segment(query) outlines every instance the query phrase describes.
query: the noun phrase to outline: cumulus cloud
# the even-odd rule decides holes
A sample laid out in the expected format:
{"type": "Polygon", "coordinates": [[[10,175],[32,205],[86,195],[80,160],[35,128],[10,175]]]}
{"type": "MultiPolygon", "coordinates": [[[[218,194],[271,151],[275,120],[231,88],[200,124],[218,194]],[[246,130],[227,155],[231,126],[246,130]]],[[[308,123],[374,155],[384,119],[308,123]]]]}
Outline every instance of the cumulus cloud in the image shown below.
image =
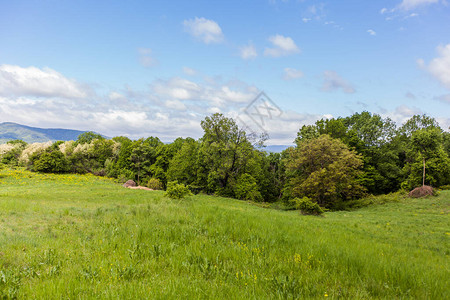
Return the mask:
{"type": "Polygon", "coordinates": [[[277,57],[283,56],[300,53],[300,50],[293,40],[292,38],[283,36],[278,34],[273,36],[269,37],[269,40],[272,45],[273,46],[269,48],[265,48],[264,55],[268,56],[277,57]]]}
{"type": "Polygon", "coordinates": [[[369,35],[375,36],[376,34],[376,32],[374,30],[370,29],[366,31],[368,32],[367,33],[371,34],[369,35]]]}
{"type": "Polygon", "coordinates": [[[423,6],[440,2],[440,0],[403,0],[399,6],[400,9],[405,10],[411,10],[416,8],[420,6],[423,6]]]}
{"type": "Polygon", "coordinates": [[[158,80],[152,84],[152,90],[155,95],[160,98],[163,99],[167,98],[173,100],[202,102],[206,105],[212,105],[218,107],[222,107],[244,103],[250,102],[256,95],[258,91],[255,87],[249,86],[239,87],[233,88],[233,84],[222,84],[218,83],[212,79],[202,85],[183,78],[175,77],[167,80],[158,80]]]}
{"type": "Polygon", "coordinates": [[[287,80],[286,81],[300,78],[304,76],[303,72],[299,70],[291,68],[286,68],[284,69],[283,80],[287,80]]]}
{"type": "Polygon", "coordinates": [[[334,91],[341,90],[346,93],[354,93],[355,91],[354,87],[348,82],[340,76],[334,71],[332,71],[328,70],[324,72],[324,80],[323,85],[321,89],[324,91],[330,92],[334,91]]]}
{"type": "Polygon", "coordinates": [[[89,89],[81,84],[72,79],[68,79],[60,73],[52,69],[46,67],[41,69],[34,67],[28,67],[24,68],[19,66],[11,65],[0,65],[0,95],[32,96],[39,97],[59,97],[71,99],[83,98],[87,96],[89,92],[89,89]]]}
{"type": "Polygon", "coordinates": [[[425,69],[439,81],[442,85],[448,89],[450,89],[450,43],[445,46],[439,46],[437,49],[438,55],[439,56],[431,60],[431,61],[427,66],[423,59],[419,59],[418,62],[419,66],[425,69]]]}
{"type": "Polygon", "coordinates": [[[224,40],[224,36],[220,27],[215,21],[202,18],[195,17],[194,19],[185,20],[183,23],[185,31],[192,35],[192,36],[206,44],[215,43],[220,43],[224,40]]]}
{"type": "Polygon", "coordinates": [[[258,54],[255,47],[251,44],[250,44],[240,48],[240,57],[245,60],[253,59],[257,57],[258,55],[258,54]]]}
{"type": "Polygon", "coordinates": [[[199,85],[192,81],[178,77],[174,77],[168,80],[157,80],[152,86],[153,91],[160,96],[164,96],[179,100],[191,100],[198,97],[200,90],[201,92],[201,88],[199,85]]]}

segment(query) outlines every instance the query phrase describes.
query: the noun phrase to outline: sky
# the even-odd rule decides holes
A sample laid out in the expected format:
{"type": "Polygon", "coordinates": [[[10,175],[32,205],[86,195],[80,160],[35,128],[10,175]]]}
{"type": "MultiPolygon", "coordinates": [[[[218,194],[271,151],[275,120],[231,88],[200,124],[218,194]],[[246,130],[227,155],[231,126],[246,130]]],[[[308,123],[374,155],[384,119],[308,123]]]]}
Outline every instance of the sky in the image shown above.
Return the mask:
{"type": "Polygon", "coordinates": [[[207,1],[66,1],[62,0],[12,1],[0,0],[0,122],[14,122],[35,127],[92,130],[108,136],[124,135],[133,138],[156,136],[167,143],[178,137],[200,138],[203,133],[200,124],[205,117],[217,112],[233,118],[249,132],[269,134],[268,144],[291,144],[301,126],[311,124],[320,118],[345,117],[357,112],[368,111],[391,119],[400,125],[415,114],[426,114],[436,119],[444,130],[450,129],[450,4],[448,0],[338,1],[289,0],[207,1]]]}

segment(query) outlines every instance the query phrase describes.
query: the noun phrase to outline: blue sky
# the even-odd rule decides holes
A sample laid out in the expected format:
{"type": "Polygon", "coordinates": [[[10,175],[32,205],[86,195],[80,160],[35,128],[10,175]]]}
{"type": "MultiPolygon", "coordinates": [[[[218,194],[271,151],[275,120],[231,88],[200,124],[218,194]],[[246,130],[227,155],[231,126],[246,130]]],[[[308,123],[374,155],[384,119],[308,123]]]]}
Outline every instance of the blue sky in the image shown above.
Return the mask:
{"type": "Polygon", "coordinates": [[[125,135],[136,138],[154,135],[167,142],[179,136],[199,138],[202,134],[199,122],[211,113],[220,112],[240,120],[252,130],[266,130],[270,137],[268,144],[290,144],[300,127],[321,118],[344,116],[365,110],[390,118],[400,124],[415,114],[427,114],[436,118],[446,130],[450,125],[450,3],[444,0],[350,1],[275,0],[243,1],[0,1],[0,121],[11,121],[33,126],[71,128],[97,131],[110,136],[125,135]],[[265,120],[264,127],[250,120],[243,109],[263,90],[281,111],[265,120]]]}

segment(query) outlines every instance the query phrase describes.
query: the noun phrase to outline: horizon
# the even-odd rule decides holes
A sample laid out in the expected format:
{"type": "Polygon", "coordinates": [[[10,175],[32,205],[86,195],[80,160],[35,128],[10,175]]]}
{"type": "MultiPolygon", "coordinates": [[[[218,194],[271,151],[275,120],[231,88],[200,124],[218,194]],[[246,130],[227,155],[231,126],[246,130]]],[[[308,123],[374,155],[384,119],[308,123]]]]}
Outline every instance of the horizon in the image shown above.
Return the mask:
{"type": "Polygon", "coordinates": [[[134,139],[153,135],[166,142],[182,137],[198,138],[202,136],[201,120],[215,112],[219,112],[256,131],[266,131],[271,139],[266,143],[273,145],[291,145],[302,125],[309,125],[322,118],[345,117],[357,112],[367,111],[393,120],[399,126],[414,115],[425,114],[436,119],[442,128],[448,132],[450,124],[450,7],[445,0],[405,0],[365,3],[322,1],[267,0],[244,2],[230,1],[217,3],[194,1],[112,3],[105,1],[56,3],[49,1],[18,1],[3,3],[0,14],[0,120],[32,127],[92,131],[108,136],[124,135],[134,139]],[[266,93],[263,98],[254,99],[262,92],[266,93]]]}

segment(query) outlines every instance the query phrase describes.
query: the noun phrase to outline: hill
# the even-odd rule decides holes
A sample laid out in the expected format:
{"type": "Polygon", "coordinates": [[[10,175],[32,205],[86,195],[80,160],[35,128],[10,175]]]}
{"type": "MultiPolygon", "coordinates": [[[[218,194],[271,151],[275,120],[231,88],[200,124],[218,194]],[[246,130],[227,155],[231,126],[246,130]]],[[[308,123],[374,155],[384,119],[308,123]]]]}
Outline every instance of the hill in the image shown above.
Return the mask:
{"type": "Polygon", "coordinates": [[[324,217],[303,216],[296,211],[281,211],[258,207],[247,202],[226,198],[203,195],[196,195],[180,201],[167,198],[162,191],[147,191],[126,189],[109,179],[86,175],[62,175],[42,174],[4,168],[0,173],[0,246],[0,299],[58,299],[62,298],[111,299],[384,299],[448,299],[449,273],[449,219],[450,191],[442,191],[438,197],[415,199],[399,197],[383,205],[375,205],[354,211],[327,212],[324,217]]]}
{"type": "Polygon", "coordinates": [[[51,128],[47,129],[27,126],[15,123],[9,122],[0,123],[0,143],[5,143],[8,141],[18,139],[22,140],[28,143],[41,142],[54,141],[61,140],[63,141],[76,140],[79,135],[86,131],[73,130],[69,129],[57,129],[51,128]]]}

